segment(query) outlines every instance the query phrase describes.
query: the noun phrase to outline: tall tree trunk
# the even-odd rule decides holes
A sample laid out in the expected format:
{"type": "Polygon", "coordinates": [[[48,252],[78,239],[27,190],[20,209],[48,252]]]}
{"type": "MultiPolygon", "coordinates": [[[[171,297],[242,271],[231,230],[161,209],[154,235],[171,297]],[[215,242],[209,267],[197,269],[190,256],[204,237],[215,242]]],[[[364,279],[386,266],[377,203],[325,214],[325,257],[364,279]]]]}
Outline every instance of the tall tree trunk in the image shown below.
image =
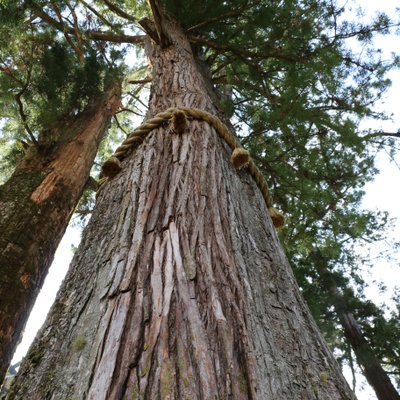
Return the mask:
{"type": "Polygon", "coordinates": [[[31,309],[52,261],[56,249],[63,235],[88,178],[99,144],[109,125],[111,117],[119,107],[120,99],[120,84],[114,84],[104,94],[96,99],[78,116],[65,121],[56,128],[44,133],[39,143],[40,149],[32,147],[21,161],[11,177],[0,189],[0,378],[2,382],[17,343],[31,309]],[[53,144],[48,142],[57,139],[53,144]]]}
{"type": "MultiPolygon", "coordinates": [[[[8,399],[123,399],[355,399],[309,313],[276,236],[261,193],[246,170],[236,171],[229,161],[230,151],[206,122],[192,121],[184,134],[170,133],[167,126],[152,131],[139,148],[123,161],[123,169],[100,193],[97,205],[66,279],[48,318],[22,366],[8,399]]],[[[150,102],[150,115],[172,106],[196,107],[215,114],[216,110],[203,78],[196,66],[189,43],[176,26],[162,22],[174,45],[161,49],[155,45],[150,55],[154,73],[150,102]]]]}

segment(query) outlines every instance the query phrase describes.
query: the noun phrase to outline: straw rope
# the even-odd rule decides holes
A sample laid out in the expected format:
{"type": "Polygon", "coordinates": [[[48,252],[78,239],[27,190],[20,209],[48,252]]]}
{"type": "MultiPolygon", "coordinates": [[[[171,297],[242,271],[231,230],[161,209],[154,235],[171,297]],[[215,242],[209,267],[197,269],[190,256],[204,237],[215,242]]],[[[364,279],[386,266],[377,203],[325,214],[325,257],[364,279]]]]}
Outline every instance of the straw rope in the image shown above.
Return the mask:
{"type": "MultiPolygon", "coordinates": [[[[178,108],[170,108],[165,111],[158,114],[146,121],[132,132],[127,138],[116,150],[110,159],[105,162],[102,169],[102,173],[99,182],[99,191],[108,179],[116,175],[121,169],[121,161],[129,151],[139,145],[150,131],[158,128],[166,122],[170,120],[176,114],[176,120],[182,121],[181,117],[182,113],[197,120],[202,120],[207,122],[215,129],[218,134],[230,147],[234,152],[232,157],[232,161],[235,166],[240,166],[247,163],[249,173],[254,179],[262,194],[275,227],[281,227],[284,223],[284,216],[273,207],[273,200],[268,188],[268,186],[261,172],[249,156],[244,161],[242,159],[236,163],[234,159],[236,148],[242,151],[237,152],[238,158],[243,156],[247,151],[243,149],[235,137],[221,120],[215,116],[203,110],[194,108],[180,107],[178,108]]],[[[173,131],[180,131],[179,127],[173,127],[173,131]]],[[[186,121],[180,123],[186,124],[186,121]]]]}

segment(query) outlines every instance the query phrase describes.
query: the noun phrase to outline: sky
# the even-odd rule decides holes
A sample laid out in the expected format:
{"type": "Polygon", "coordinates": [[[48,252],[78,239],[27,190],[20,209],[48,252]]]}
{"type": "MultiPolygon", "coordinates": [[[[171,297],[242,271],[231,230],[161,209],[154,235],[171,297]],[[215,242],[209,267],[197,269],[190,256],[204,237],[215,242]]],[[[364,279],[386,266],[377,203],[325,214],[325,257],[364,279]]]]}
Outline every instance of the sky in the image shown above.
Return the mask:
{"type": "MultiPolygon", "coordinates": [[[[55,255],[54,261],[25,328],[24,336],[13,357],[13,363],[19,361],[27,351],[37,331],[43,323],[50,307],[54,300],[59,287],[67,271],[72,255],[72,246],[78,247],[80,236],[80,230],[70,226],[67,231],[55,255]]],[[[367,184],[365,189],[366,193],[363,203],[363,208],[375,210],[388,211],[391,217],[399,218],[392,231],[393,236],[399,238],[400,228],[400,156],[395,162],[382,152],[379,156],[378,166],[380,171],[373,182],[367,184]]],[[[376,266],[372,271],[366,270],[365,275],[372,284],[367,290],[366,294],[378,304],[387,304],[393,294],[397,289],[396,285],[400,280],[400,271],[399,264],[395,261],[388,261],[383,258],[378,258],[376,266]],[[382,280],[387,288],[386,293],[380,292],[378,284],[382,280]]],[[[399,94],[400,90],[400,71],[392,71],[391,76],[393,85],[381,103],[377,106],[388,113],[393,113],[393,121],[376,122],[369,127],[394,132],[400,128],[399,94]]],[[[359,0],[358,3],[366,10],[368,15],[372,15],[377,11],[384,11],[393,16],[395,12],[396,0],[379,0],[379,2],[371,0],[359,0]]],[[[400,55],[400,37],[381,37],[375,41],[375,45],[384,51],[384,56],[393,51],[400,55]]],[[[357,377],[360,381],[357,387],[356,393],[359,400],[375,400],[376,398],[371,388],[363,381],[362,377],[357,377]]],[[[379,253],[379,247],[370,249],[372,255],[379,253]]],[[[345,376],[351,383],[351,376],[349,371],[345,371],[345,376]]],[[[348,5],[357,5],[355,1],[347,1],[348,5]]]]}

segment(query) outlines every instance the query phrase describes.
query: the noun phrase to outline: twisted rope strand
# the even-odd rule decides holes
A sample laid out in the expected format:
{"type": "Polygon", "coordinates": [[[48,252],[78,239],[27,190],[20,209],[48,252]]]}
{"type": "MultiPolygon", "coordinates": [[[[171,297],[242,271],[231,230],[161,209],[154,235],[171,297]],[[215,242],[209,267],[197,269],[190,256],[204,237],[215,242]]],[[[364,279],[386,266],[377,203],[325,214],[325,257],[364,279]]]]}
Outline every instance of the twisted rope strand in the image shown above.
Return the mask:
{"type": "MultiPolygon", "coordinates": [[[[103,166],[102,173],[100,177],[98,190],[101,189],[108,179],[107,174],[111,177],[115,174],[115,170],[119,171],[121,167],[117,167],[109,174],[105,168],[107,162],[114,163],[113,158],[116,159],[115,162],[119,162],[124,158],[128,151],[134,148],[141,143],[149,132],[160,127],[165,122],[171,119],[174,113],[180,111],[197,120],[202,120],[208,123],[215,129],[217,133],[229,146],[233,150],[241,148],[240,144],[224,123],[217,117],[203,110],[194,108],[181,107],[177,108],[170,108],[165,111],[158,114],[146,121],[133,131],[121,145],[116,150],[113,155],[103,166]]],[[[262,174],[254,162],[250,159],[247,165],[249,172],[254,179],[262,194],[275,227],[281,227],[284,223],[284,216],[273,207],[273,200],[266,182],[262,174]]]]}

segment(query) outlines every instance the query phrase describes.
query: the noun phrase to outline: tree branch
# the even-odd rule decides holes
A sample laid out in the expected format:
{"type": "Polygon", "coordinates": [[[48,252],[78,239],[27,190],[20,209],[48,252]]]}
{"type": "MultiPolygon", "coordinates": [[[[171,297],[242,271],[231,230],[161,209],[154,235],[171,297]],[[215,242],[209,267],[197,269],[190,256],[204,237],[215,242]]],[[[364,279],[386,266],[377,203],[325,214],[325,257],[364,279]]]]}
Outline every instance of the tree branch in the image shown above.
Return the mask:
{"type": "Polygon", "coordinates": [[[159,38],[154,22],[147,17],[145,17],[140,20],[139,19],[139,24],[147,34],[155,43],[159,43],[159,38]]]}
{"type": "Polygon", "coordinates": [[[25,83],[15,76],[15,75],[12,71],[12,66],[7,65],[4,61],[2,61],[0,62],[4,64],[4,66],[0,65],[0,71],[12,78],[13,80],[21,85],[22,85],[25,83]]]}
{"type": "MultiPolygon", "coordinates": [[[[22,123],[32,142],[35,146],[36,147],[38,147],[38,142],[36,139],[27,122],[27,117],[24,111],[24,107],[21,98],[27,89],[31,79],[32,69],[32,64],[30,64],[27,74],[27,78],[25,83],[19,92],[14,96],[18,106],[18,110],[21,117],[22,123]]],[[[31,58],[32,58],[34,50],[33,46],[31,49],[31,58]]]]}
{"type": "Polygon", "coordinates": [[[155,28],[157,32],[158,36],[158,40],[159,39],[157,43],[159,44],[161,48],[165,48],[171,45],[171,41],[164,29],[162,25],[162,21],[164,17],[162,13],[162,9],[163,7],[160,1],[161,0],[148,0],[151,8],[154,20],[155,28]]]}
{"type": "Polygon", "coordinates": [[[147,105],[137,96],[132,93],[129,93],[132,97],[144,107],[146,108],[144,109],[148,109],[149,108],[148,105],[147,105]]]}
{"type": "Polygon", "coordinates": [[[378,26],[372,25],[372,28],[368,27],[369,26],[360,27],[360,29],[354,31],[348,32],[339,33],[329,38],[333,39],[333,42],[340,40],[347,39],[358,36],[371,34],[372,33],[378,33],[391,28],[399,27],[400,23],[391,23],[393,24],[388,24],[384,26],[378,26]]]}
{"type": "Polygon", "coordinates": [[[128,83],[131,84],[143,84],[152,82],[152,78],[151,77],[147,77],[147,78],[136,80],[128,80],[128,83]]]}
{"type": "Polygon", "coordinates": [[[63,33],[66,40],[70,45],[73,49],[77,55],[80,62],[82,65],[84,62],[84,53],[80,47],[79,46],[80,39],[80,35],[79,31],[75,25],[76,21],[76,16],[72,9],[67,2],[67,6],[70,10],[73,15],[74,21],[74,27],[73,29],[71,28],[78,41],[78,45],[77,46],[69,36],[69,34],[66,30],[67,26],[63,23],[63,19],[61,11],[56,4],[52,0],[51,4],[52,3],[60,23],[63,28],[63,33]]]}
{"type": "Polygon", "coordinates": [[[379,137],[391,137],[400,138],[400,131],[395,133],[387,132],[376,132],[365,135],[360,139],[364,140],[368,140],[372,138],[379,137]]]}
{"type": "Polygon", "coordinates": [[[113,116],[115,117],[113,117],[116,122],[117,125],[119,129],[123,131],[127,137],[129,133],[122,127],[116,115],[113,116]]]}
{"type": "MultiPolygon", "coordinates": [[[[134,36],[121,34],[114,34],[110,32],[94,31],[86,31],[87,36],[94,40],[107,41],[117,43],[143,44],[146,35],[138,35],[134,36]]],[[[56,20],[50,16],[34,3],[32,3],[33,11],[37,17],[38,17],[61,32],[66,32],[70,34],[75,35],[74,29],[70,27],[66,27],[61,23],[56,20]]]]}
{"type": "Polygon", "coordinates": [[[82,39],[79,28],[78,23],[78,19],[74,9],[72,6],[71,7],[69,3],[67,0],[67,5],[69,8],[72,14],[74,23],[74,27],[75,35],[77,39],[78,44],[77,48],[79,49],[79,53],[78,54],[80,58],[80,60],[82,63],[84,59],[84,55],[82,49],[82,39]]]}
{"type": "Polygon", "coordinates": [[[112,33],[107,32],[93,31],[89,31],[88,33],[91,38],[95,40],[107,41],[117,43],[143,44],[146,36],[144,35],[137,35],[135,36],[120,34],[117,35],[112,33]]]}
{"type": "Polygon", "coordinates": [[[38,143],[29,126],[27,123],[27,117],[24,111],[23,102],[22,104],[21,98],[26,88],[26,87],[19,92],[14,96],[16,101],[18,105],[19,113],[21,117],[22,123],[31,140],[36,147],[38,143]]]}
{"type": "Polygon", "coordinates": [[[194,36],[189,36],[189,40],[191,43],[200,44],[210,47],[223,52],[227,52],[232,53],[249,61],[249,59],[259,59],[272,58],[284,60],[292,63],[296,62],[300,62],[304,61],[298,57],[294,57],[287,54],[279,53],[279,49],[272,52],[256,52],[247,50],[243,48],[238,48],[231,45],[227,45],[218,43],[214,41],[205,38],[194,36]]]}
{"type": "Polygon", "coordinates": [[[223,20],[236,17],[242,14],[245,9],[249,8],[249,3],[247,0],[242,6],[235,10],[230,11],[215,17],[199,23],[187,29],[188,34],[189,33],[195,31],[195,30],[203,27],[211,23],[223,20]]]}
{"type": "Polygon", "coordinates": [[[112,28],[113,26],[113,24],[111,23],[93,7],[84,0],[79,0],[84,6],[96,16],[108,26],[112,28]]]}
{"type": "Polygon", "coordinates": [[[143,118],[145,114],[139,113],[128,108],[123,108],[119,110],[115,113],[118,114],[124,112],[129,112],[134,114],[138,116],[143,118]]]}
{"type": "Polygon", "coordinates": [[[109,9],[119,16],[132,22],[136,22],[136,19],[132,16],[124,11],[108,0],[103,0],[109,9]]]}

